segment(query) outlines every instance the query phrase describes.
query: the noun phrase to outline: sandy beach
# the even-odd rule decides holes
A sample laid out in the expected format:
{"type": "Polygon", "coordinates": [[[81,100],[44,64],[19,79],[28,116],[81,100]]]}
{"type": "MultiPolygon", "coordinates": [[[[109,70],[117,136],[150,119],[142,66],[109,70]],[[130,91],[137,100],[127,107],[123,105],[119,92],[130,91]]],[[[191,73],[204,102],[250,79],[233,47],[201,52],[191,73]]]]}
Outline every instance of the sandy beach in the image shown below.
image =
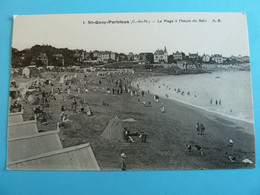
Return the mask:
{"type": "MultiPolygon", "coordinates": [[[[39,122],[37,122],[39,130],[44,131],[54,130],[58,121],[60,121],[61,105],[63,105],[69,118],[73,122],[67,123],[66,127],[61,127],[59,135],[61,139],[63,147],[73,146],[89,142],[93,150],[101,170],[120,170],[120,159],[119,155],[123,152],[127,154],[127,170],[145,170],[192,169],[206,169],[247,168],[252,168],[256,164],[245,164],[240,161],[247,158],[255,162],[255,153],[254,136],[252,133],[254,128],[253,124],[225,117],[221,115],[211,113],[168,98],[160,98],[158,103],[155,102],[152,94],[144,93],[144,97],[140,96],[131,96],[130,93],[112,94],[111,89],[116,87],[115,80],[122,80],[128,86],[130,86],[131,81],[137,78],[144,77],[149,77],[150,73],[126,73],[110,75],[106,73],[97,75],[97,72],[87,73],[70,73],[68,72],[58,73],[58,76],[66,75],[76,75],[83,83],[77,82],[71,85],[71,93],[69,97],[65,91],[66,85],[59,83],[58,79],[53,77],[57,73],[46,72],[42,74],[43,79],[50,78],[55,89],[60,88],[64,91],[57,95],[55,100],[50,101],[50,106],[45,110],[52,111],[53,117],[48,120],[48,125],[44,126],[39,122]],[[138,137],[133,137],[135,143],[127,143],[122,140],[114,141],[107,140],[100,136],[106,127],[108,123],[116,115],[121,119],[126,119],[133,118],[136,122],[123,122],[123,127],[127,127],[131,132],[144,131],[147,135],[147,143],[141,143],[138,137]],[[92,117],[80,112],[74,112],[71,108],[72,95],[79,103],[82,98],[86,98],[87,105],[91,106],[93,113],[92,117]],[[237,161],[236,163],[231,163],[228,157],[229,148],[227,146],[230,138],[234,141],[233,151],[237,161]],[[206,128],[205,135],[198,135],[195,127],[197,122],[203,123],[206,128]],[[203,149],[204,155],[201,155],[194,146],[199,144],[203,149]],[[144,106],[142,101],[151,102],[151,107],[144,106]],[[191,152],[187,151],[186,144],[193,146],[191,152]],[[165,109],[165,114],[160,111],[162,102],[165,109]],[[110,93],[106,92],[109,87],[110,93]],[[80,87],[80,93],[77,92],[80,87]]],[[[24,103],[24,118],[28,120],[32,114],[32,105],[24,103]]],[[[51,86],[45,86],[45,91],[51,91],[51,86]]]]}

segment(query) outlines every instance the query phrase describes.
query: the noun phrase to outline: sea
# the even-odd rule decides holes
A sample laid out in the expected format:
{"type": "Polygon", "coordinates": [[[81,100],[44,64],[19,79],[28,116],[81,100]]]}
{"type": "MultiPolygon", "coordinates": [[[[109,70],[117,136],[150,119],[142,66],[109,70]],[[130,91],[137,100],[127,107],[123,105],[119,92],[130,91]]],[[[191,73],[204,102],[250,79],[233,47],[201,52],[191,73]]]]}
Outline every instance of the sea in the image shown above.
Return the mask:
{"type": "Polygon", "coordinates": [[[253,103],[252,98],[251,75],[251,71],[217,71],[217,72],[198,74],[175,75],[163,76],[157,76],[145,78],[140,78],[131,83],[132,85],[140,89],[151,93],[162,97],[166,97],[207,111],[213,113],[217,113],[222,115],[228,117],[252,123],[254,123],[253,116],[253,103]]]}

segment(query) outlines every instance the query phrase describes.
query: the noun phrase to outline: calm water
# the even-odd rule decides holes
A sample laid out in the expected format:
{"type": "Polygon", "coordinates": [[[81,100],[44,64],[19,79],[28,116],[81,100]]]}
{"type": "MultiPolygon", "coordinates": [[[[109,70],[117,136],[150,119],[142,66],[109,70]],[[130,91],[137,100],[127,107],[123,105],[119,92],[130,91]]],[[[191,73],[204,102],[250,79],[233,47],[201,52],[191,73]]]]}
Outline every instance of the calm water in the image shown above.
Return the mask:
{"type": "Polygon", "coordinates": [[[251,122],[253,122],[252,90],[251,89],[251,78],[250,71],[224,71],[222,72],[213,72],[212,74],[208,74],[176,75],[157,77],[153,77],[137,80],[133,85],[139,84],[140,88],[144,90],[148,90],[151,92],[160,96],[168,97],[198,107],[205,109],[209,111],[215,112],[235,118],[251,122]]]}

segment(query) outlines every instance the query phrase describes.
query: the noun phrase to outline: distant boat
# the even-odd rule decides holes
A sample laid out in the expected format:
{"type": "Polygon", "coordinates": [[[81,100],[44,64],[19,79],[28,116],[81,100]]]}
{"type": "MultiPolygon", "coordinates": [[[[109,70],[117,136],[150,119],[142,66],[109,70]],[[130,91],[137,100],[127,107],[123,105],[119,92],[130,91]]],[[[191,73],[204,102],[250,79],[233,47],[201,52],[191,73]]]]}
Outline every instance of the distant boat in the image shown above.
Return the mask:
{"type": "Polygon", "coordinates": [[[215,78],[220,78],[220,76],[216,76],[215,78]]]}

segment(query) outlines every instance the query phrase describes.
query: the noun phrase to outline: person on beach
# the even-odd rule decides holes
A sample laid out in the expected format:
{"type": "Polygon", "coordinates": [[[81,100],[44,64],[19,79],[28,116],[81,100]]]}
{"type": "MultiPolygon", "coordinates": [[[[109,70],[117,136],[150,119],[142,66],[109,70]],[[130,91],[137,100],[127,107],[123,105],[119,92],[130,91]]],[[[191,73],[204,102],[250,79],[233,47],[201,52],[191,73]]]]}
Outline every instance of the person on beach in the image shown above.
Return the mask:
{"type": "Polygon", "coordinates": [[[197,145],[195,145],[195,146],[200,154],[203,155],[204,155],[203,151],[201,146],[197,145]]]}
{"type": "Polygon", "coordinates": [[[41,121],[41,124],[45,126],[45,125],[49,124],[47,122],[46,115],[44,114],[41,121]]]}
{"type": "Polygon", "coordinates": [[[61,111],[64,112],[65,110],[64,106],[62,104],[61,109],[61,111]]]}
{"type": "Polygon", "coordinates": [[[61,122],[62,120],[65,115],[65,113],[63,112],[61,112],[60,117],[61,122]]]}
{"type": "Polygon", "coordinates": [[[141,92],[142,96],[143,98],[144,96],[144,91],[141,92]]]}
{"type": "Polygon", "coordinates": [[[160,110],[161,108],[161,112],[164,113],[165,113],[165,109],[162,103],[160,110]]]}
{"type": "Polygon", "coordinates": [[[229,154],[233,155],[233,141],[234,140],[230,139],[228,145],[227,145],[229,149],[229,154]]]}
{"type": "Polygon", "coordinates": [[[93,114],[93,112],[90,106],[87,106],[87,116],[92,116],[93,114]]]}
{"type": "Polygon", "coordinates": [[[204,135],[205,129],[205,127],[202,123],[200,126],[200,135],[204,135]]]}
{"type": "Polygon", "coordinates": [[[76,111],[77,107],[77,103],[75,98],[74,97],[71,105],[72,105],[72,110],[74,107],[74,111],[76,111]]]}
{"type": "Polygon", "coordinates": [[[70,85],[67,91],[67,94],[70,95],[71,89],[70,85]]]}
{"type": "Polygon", "coordinates": [[[199,136],[200,132],[200,125],[198,121],[196,124],[197,135],[198,134],[199,136]]]}
{"type": "Polygon", "coordinates": [[[190,153],[192,148],[190,144],[187,144],[186,146],[189,153],[190,153]]]}
{"type": "Polygon", "coordinates": [[[221,106],[221,98],[219,101],[219,105],[221,106]]]}
{"type": "Polygon", "coordinates": [[[213,100],[211,98],[210,103],[211,105],[213,101],[213,100]]]}
{"type": "Polygon", "coordinates": [[[69,120],[67,114],[65,114],[62,120],[62,122],[71,122],[73,121],[69,120]]]}
{"type": "Polygon", "coordinates": [[[218,105],[218,100],[216,100],[216,105],[218,105]]]}
{"type": "Polygon", "coordinates": [[[147,138],[147,134],[146,134],[143,132],[141,132],[139,136],[139,138],[140,138],[142,143],[145,143],[147,138]]]}
{"type": "Polygon", "coordinates": [[[125,153],[121,153],[120,157],[121,159],[121,169],[122,171],[126,171],[126,166],[127,168],[126,163],[126,154],[125,153]]]}
{"type": "Polygon", "coordinates": [[[228,157],[231,163],[233,163],[237,162],[236,159],[236,157],[232,155],[228,155],[230,156],[228,157]]]}
{"type": "Polygon", "coordinates": [[[157,104],[159,101],[159,96],[155,95],[154,98],[154,100],[157,104]]]}
{"type": "Polygon", "coordinates": [[[130,135],[130,131],[128,130],[127,129],[125,126],[123,134],[123,138],[126,142],[130,142],[128,141],[133,142],[134,142],[134,141],[130,135]]]}

